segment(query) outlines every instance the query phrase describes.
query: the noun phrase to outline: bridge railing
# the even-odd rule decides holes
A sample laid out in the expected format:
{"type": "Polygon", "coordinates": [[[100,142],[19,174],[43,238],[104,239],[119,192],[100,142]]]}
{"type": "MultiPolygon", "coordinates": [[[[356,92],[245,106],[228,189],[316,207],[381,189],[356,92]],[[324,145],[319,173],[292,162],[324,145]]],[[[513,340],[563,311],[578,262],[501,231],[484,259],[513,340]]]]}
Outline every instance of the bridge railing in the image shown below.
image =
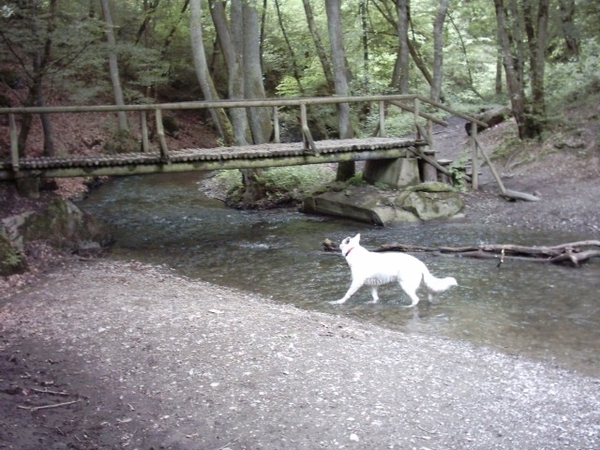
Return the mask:
{"type": "Polygon", "coordinates": [[[155,113],[155,128],[162,159],[169,160],[169,153],[163,123],[163,112],[183,110],[206,110],[263,107],[273,108],[274,141],[278,143],[280,138],[279,107],[294,107],[299,109],[301,132],[305,150],[317,151],[308,123],[307,107],[319,105],[330,105],[360,103],[378,103],[379,115],[375,136],[385,136],[386,105],[392,105],[413,114],[416,139],[424,139],[431,143],[431,128],[433,123],[447,127],[446,122],[423,110],[423,105],[428,105],[436,110],[442,110],[465,119],[473,124],[471,129],[477,131],[477,126],[486,127],[487,125],[473,117],[460,112],[420,95],[413,94],[405,95],[391,95],[309,97],[297,98],[225,100],[170,103],[125,105],[67,106],[0,108],[0,115],[7,115],[10,133],[10,145],[11,165],[14,171],[18,171],[20,155],[18,144],[18,129],[16,115],[35,114],[111,113],[126,112],[140,112],[140,121],[141,149],[145,152],[150,151],[148,113],[155,113]]]}

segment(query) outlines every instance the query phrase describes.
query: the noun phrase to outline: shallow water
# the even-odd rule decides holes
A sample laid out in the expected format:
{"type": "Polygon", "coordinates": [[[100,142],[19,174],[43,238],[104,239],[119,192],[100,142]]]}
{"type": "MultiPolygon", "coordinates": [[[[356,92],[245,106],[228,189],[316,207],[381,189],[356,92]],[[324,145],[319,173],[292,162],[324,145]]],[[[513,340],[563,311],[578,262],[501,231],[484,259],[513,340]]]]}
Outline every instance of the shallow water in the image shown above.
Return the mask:
{"type": "Polygon", "coordinates": [[[344,305],[332,306],[326,302],[342,297],[350,283],[350,273],[342,256],[322,252],[320,243],[326,237],[338,242],[346,236],[361,232],[361,242],[367,249],[393,242],[432,246],[436,245],[455,246],[483,243],[536,245],[555,244],[593,237],[564,233],[539,234],[532,231],[443,222],[401,225],[381,228],[339,219],[313,217],[290,211],[263,211],[243,212],[224,208],[219,202],[204,198],[198,191],[199,173],[173,175],[162,175],[114,179],[93,193],[81,206],[110,223],[116,240],[112,256],[166,265],[189,277],[252,291],[304,308],[350,316],[408,332],[432,334],[497,348],[508,353],[526,355],[600,377],[600,265],[596,260],[579,269],[541,264],[507,261],[498,269],[495,261],[421,254],[416,255],[426,263],[435,276],[455,276],[459,286],[437,296],[434,303],[428,303],[423,292],[421,304],[415,308],[401,308],[410,301],[397,286],[382,287],[379,305],[366,304],[370,299],[370,290],[364,287],[344,305]]]}

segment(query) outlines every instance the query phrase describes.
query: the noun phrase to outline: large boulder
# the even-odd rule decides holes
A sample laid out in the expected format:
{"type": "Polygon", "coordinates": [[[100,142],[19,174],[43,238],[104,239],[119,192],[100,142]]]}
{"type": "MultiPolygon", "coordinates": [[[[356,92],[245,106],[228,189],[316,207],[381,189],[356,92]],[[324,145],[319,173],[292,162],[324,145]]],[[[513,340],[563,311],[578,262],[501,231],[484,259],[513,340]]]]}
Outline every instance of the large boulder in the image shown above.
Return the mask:
{"type": "Polygon", "coordinates": [[[414,215],[419,219],[425,221],[435,219],[451,218],[457,215],[463,207],[463,202],[450,186],[446,184],[437,182],[430,182],[418,185],[407,190],[396,199],[396,205],[404,210],[409,212],[414,215]]]}
{"type": "Polygon", "coordinates": [[[83,211],[70,201],[57,197],[44,210],[26,216],[19,228],[19,232],[25,241],[30,240],[44,239],[57,248],[67,249],[76,252],[83,248],[90,248],[90,242],[96,242],[100,246],[109,242],[110,238],[104,226],[90,214],[83,211]]]}
{"type": "Polygon", "coordinates": [[[462,201],[448,184],[433,182],[417,185],[403,191],[381,190],[371,185],[351,186],[307,197],[303,202],[302,211],[311,214],[338,216],[378,225],[383,225],[400,222],[413,222],[444,218],[450,218],[457,215],[463,207],[462,201]]]}
{"type": "Polygon", "coordinates": [[[27,267],[25,256],[27,242],[42,240],[57,248],[64,249],[80,254],[88,254],[97,252],[110,243],[111,238],[105,227],[101,223],[88,213],[82,211],[71,201],[58,197],[50,202],[47,207],[38,211],[28,211],[20,214],[7,217],[0,221],[0,275],[8,275],[24,271],[27,267]]]}

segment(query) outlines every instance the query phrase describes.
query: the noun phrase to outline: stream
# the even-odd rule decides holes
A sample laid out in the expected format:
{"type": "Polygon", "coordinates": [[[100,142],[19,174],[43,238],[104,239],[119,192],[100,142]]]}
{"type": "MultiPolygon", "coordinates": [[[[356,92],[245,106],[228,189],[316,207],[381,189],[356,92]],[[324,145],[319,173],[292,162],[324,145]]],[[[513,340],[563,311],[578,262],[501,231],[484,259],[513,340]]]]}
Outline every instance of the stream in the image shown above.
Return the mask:
{"type": "Polygon", "coordinates": [[[384,243],[397,242],[428,246],[457,246],[481,243],[536,245],[549,245],[590,238],[586,236],[556,232],[541,234],[533,231],[451,222],[437,222],[376,227],[340,219],[308,216],[291,210],[239,211],[225,208],[220,202],[204,197],[197,188],[201,173],[187,173],[175,175],[152,175],[111,179],[78,205],[108,223],[116,240],[110,257],[168,266],[187,277],[259,293],[276,301],[327,313],[344,315],[416,335],[422,333],[460,340],[543,361],[600,378],[600,265],[597,259],[578,269],[562,266],[508,261],[498,268],[496,261],[418,254],[435,276],[454,276],[460,285],[436,296],[435,303],[428,303],[426,293],[421,292],[421,302],[416,308],[402,308],[409,300],[396,284],[380,288],[380,303],[366,304],[371,298],[369,288],[362,288],[344,305],[333,306],[326,302],[341,298],[350,284],[350,270],[341,255],[321,252],[321,242],[325,237],[337,242],[347,236],[361,233],[362,246],[374,248],[384,243]]]}

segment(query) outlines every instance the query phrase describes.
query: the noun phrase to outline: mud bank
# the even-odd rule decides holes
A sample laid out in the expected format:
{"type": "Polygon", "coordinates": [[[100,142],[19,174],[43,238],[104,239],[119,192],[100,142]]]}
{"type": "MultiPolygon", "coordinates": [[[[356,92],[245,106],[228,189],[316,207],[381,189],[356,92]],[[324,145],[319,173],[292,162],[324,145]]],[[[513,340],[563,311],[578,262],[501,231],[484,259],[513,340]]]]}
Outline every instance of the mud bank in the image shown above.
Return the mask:
{"type": "MultiPolygon", "coordinates": [[[[344,318],[280,305],[255,295],[181,278],[162,268],[103,260],[72,263],[57,269],[24,290],[0,299],[0,448],[94,449],[99,448],[180,449],[451,448],[588,449],[600,447],[600,380],[458,342],[412,334],[399,333],[344,318]]],[[[419,314],[416,308],[406,314],[419,314]]]]}

